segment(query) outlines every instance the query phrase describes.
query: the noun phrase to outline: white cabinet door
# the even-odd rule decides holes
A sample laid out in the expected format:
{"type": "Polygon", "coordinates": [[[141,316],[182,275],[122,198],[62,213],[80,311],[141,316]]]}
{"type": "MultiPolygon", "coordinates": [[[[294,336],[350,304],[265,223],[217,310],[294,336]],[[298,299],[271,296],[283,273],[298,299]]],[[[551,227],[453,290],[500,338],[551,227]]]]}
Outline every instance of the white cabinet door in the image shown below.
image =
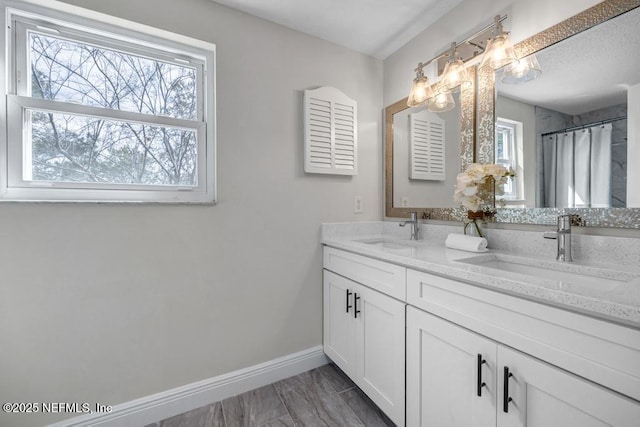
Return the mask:
{"type": "Polygon", "coordinates": [[[640,403],[637,402],[531,357],[499,345],[498,350],[499,367],[498,372],[499,393],[498,427],[589,427],[602,426],[637,427],[640,423],[640,403]],[[507,402],[503,401],[506,394],[507,402]],[[505,368],[508,368],[509,377],[505,368]]]}
{"type": "Polygon", "coordinates": [[[466,426],[496,426],[496,344],[483,337],[435,316],[409,306],[407,310],[407,338],[406,363],[407,389],[406,396],[407,426],[461,427],[466,426]],[[478,355],[480,355],[480,371],[479,366],[478,355]]]}
{"type": "Polygon", "coordinates": [[[405,409],[405,304],[395,299],[324,269],[324,309],[324,351],[378,406],[393,422],[400,426],[404,425],[405,409]]]}
{"type": "Polygon", "coordinates": [[[355,352],[356,340],[353,302],[355,289],[358,285],[351,281],[328,271],[324,269],[323,290],[323,336],[324,350],[328,357],[348,375],[352,377],[356,375],[355,364],[355,352]]]}
{"type": "Polygon", "coordinates": [[[356,321],[356,382],[360,387],[394,423],[400,426],[404,425],[405,410],[405,304],[399,301],[361,285],[356,291],[355,307],[358,311],[356,321]]]}

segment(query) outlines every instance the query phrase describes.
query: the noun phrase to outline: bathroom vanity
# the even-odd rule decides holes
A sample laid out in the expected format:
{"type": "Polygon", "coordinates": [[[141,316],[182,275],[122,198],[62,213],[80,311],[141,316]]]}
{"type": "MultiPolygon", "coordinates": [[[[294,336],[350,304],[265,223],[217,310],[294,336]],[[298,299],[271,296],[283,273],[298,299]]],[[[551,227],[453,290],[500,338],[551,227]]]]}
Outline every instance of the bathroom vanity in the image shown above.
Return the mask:
{"type": "Polygon", "coordinates": [[[395,223],[368,223],[364,224],[326,224],[323,229],[324,259],[324,346],[326,354],[398,425],[419,426],[637,426],[640,419],[640,269],[633,266],[602,266],[583,263],[559,264],[551,257],[516,256],[500,251],[478,254],[444,248],[444,240],[435,238],[416,242],[386,233],[395,223]]]}

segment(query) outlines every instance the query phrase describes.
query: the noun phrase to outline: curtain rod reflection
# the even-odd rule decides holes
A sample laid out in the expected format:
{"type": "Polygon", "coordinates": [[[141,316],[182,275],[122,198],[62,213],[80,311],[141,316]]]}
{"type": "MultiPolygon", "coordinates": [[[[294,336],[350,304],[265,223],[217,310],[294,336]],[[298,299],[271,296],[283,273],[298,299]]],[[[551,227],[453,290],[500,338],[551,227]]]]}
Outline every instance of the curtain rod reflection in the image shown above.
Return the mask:
{"type": "Polygon", "coordinates": [[[606,124],[621,120],[626,120],[628,116],[624,115],[616,118],[608,119],[596,122],[591,123],[567,128],[550,132],[540,134],[543,137],[550,135],[578,130],[584,129],[590,127],[606,124]]]}

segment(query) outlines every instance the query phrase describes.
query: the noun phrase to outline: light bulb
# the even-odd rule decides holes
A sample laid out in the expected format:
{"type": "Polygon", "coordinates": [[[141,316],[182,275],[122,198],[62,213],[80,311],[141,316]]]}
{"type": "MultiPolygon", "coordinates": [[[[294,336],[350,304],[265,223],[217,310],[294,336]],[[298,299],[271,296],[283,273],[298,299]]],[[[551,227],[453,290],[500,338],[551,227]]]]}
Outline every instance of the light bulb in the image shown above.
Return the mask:
{"type": "Polygon", "coordinates": [[[419,65],[416,77],[413,82],[411,90],[408,98],[407,105],[410,107],[414,107],[422,104],[432,97],[433,97],[433,92],[429,83],[428,79],[423,75],[422,69],[419,65]]]}
{"type": "Polygon", "coordinates": [[[445,93],[437,95],[434,101],[434,105],[439,108],[444,108],[442,107],[446,106],[447,100],[447,94],[443,94],[445,93]]]}
{"type": "Polygon", "coordinates": [[[458,58],[446,63],[440,83],[439,87],[441,92],[457,92],[464,88],[466,89],[472,85],[472,82],[468,75],[467,71],[462,60],[458,58]]]}
{"type": "Polygon", "coordinates": [[[427,107],[428,110],[432,112],[445,112],[450,110],[455,107],[455,103],[452,96],[451,92],[444,92],[440,93],[429,100],[427,107]]]}
{"type": "Polygon", "coordinates": [[[489,40],[480,65],[481,68],[488,64],[493,70],[495,70],[518,61],[518,59],[512,44],[508,37],[508,33],[503,31],[502,25],[500,22],[500,17],[499,15],[494,18],[495,29],[494,27],[493,37],[489,40]]]}
{"type": "Polygon", "coordinates": [[[541,75],[542,71],[539,63],[534,53],[525,58],[520,59],[518,63],[515,63],[505,67],[501,80],[503,83],[516,84],[526,82],[534,79],[541,75]]]}

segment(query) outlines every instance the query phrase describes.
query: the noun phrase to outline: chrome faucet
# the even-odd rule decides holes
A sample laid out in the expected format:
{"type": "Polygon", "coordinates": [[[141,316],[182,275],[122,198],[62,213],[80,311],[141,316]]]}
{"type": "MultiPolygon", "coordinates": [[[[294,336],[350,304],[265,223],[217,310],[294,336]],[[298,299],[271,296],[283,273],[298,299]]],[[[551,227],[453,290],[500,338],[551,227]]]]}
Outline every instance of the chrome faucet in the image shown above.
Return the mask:
{"type": "Polygon", "coordinates": [[[417,216],[417,212],[410,212],[411,219],[407,221],[399,222],[399,226],[403,227],[407,224],[411,224],[412,226],[410,240],[418,240],[419,225],[417,216]]]}
{"type": "Polygon", "coordinates": [[[566,215],[559,215],[557,219],[557,230],[554,232],[545,232],[543,236],[544,238],[557,240],[557,253],[556,260],[563,262],[573,262],[571,251],[571,231],[572,215],[568,214],[566,215]]]}

